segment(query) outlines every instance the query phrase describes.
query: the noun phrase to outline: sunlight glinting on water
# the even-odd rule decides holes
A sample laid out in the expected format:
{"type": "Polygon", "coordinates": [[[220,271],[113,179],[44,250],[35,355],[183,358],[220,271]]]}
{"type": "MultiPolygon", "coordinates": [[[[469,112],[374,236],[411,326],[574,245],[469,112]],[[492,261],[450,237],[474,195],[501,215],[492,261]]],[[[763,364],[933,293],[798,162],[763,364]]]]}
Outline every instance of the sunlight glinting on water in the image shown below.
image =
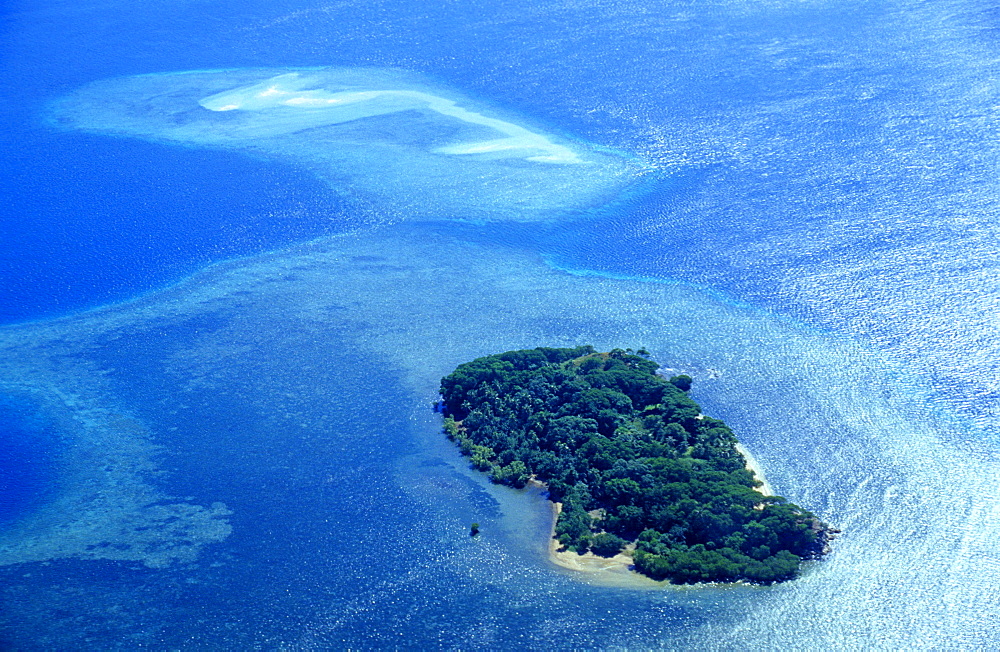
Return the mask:
{"type": "Polygon", "coordinates": [[[11,137],[0,267],[19,301],[11,319],[65,316],[0,328],[0,409],[10,472],[0,482],[13,500],[0,516],[0,646],[18,649],[385,648],[994,649],[999,639],[1000,518],[998,437],[997,208],[996,13],[986,1],[841,3],[777,2],[452,3],[432,8],[413,2],[257,5],[212,0],[212,21],[196,10],[97,3],[72,12],[39,4],[11,17],[10,86],[31,97],[5,125],[11,137]],[[491,485],[443,438],[433,404],[440,379],[462,361],[508,349],[583,345],[648,348],[662,365],[694,377],[693,398],[736,431],[777,492],[841,529],[830,554],[793,581],[772,586],[663,586],[559,568],[547,558],[551,507],[540,493],[491,485]],[[194,242],[181,264],[177,238],[194,242]]]}

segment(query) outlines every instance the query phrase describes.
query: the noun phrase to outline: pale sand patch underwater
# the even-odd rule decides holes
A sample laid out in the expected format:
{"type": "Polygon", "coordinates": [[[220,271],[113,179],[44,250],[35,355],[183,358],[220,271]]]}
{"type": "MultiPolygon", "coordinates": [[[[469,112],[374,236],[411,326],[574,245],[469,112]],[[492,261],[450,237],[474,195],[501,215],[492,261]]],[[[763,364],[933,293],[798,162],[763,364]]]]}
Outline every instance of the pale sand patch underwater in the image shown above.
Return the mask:
{"type": "MultiPolygon", "coordinates": [[[[237,385],[242,414],[275,417],[274,426],[261,431],[274,446],[297,432],[279,424],[282,413],[296,413],[301,395],[336,402],[323,381],[333,347],[352,351],[390,369],[414,404],[429,411],[442,377],[465,361],[500,350],[588,343],[602,349],[643,343],[657,359],[672,367],[708,366],[722,373],[700,384],[704,405],[733,405],[733,429],[767,433],[749,443],[767,456],[769,476],[790,500],[849,530],[830,555],[793,584],[766,589],[768,600],[748,600],[740,631],[714,619],[713,606],[705,607],[706,619],[686,647],[744,648],[748,640],[773,650],[807,630],[815,645],[859,647],[888,639],[893,649],[917,647],[939,635],[957,636],[992,628],[996,589],[978,569],[996,559],[995,460],[955,448],[943,439],[944,427],[926,417],[912,418],[915,409],[909,390],[899,390],[895,368],[858,347],[706,296],[691,287],[565,274],[546,267],[536,255],[464,243],[440,227],[398,224],[390,229],[321,240],[252,259],[214,266],[174,287],[123,305],[42,323],[0,330],[0,381],[48,387],[93,398],[96,407],[116,408],[118,388],[98,381],[110,372],[101,349],[141,341],[167,391],[215,397],[237,385]]],[[[471,578],[496,570],[494,553],[504,554],[508,540],[498,539],[489,546],[448,549],[454,559],[467,561],[471,578]]],[[[503,571],[512,574],[551,569],[545,549],[547,523],[531,526],[538,552],[503,571]]],[[[331,425],[316,434],[331,446],[366,433],[331,425]]],[[[273,463],[264,448],[236,456],[253,467],[273,463]]],[[[206,506],[226,495],[209,487],[199,502],[206,506]]],[[[199,426],[195,440],[208,443],[216,434],[199,426]]],[[[613,573],[573,573],[596,581],[613,573]]],[[[168,545],[177,542],[173,534],[159,529],[168,545]]],[[[433,424],[426,435],[444,438],[433,424]]]]}
{"type": "Polygon", "coordinates": [[[331,67],[318,69],[266,68],[143,75],[91,82],[50,105],[49,122],[56,127],[231,151],[288,162],[324,181],[370,223],[420,219],[526,221],[551,221],[618,200],[623,192],[640,192],[646,178],[658,178],[654,168],[636,157],[543,128],[505,110],[471,98],[422,75],[396,69],[331,67]]]}

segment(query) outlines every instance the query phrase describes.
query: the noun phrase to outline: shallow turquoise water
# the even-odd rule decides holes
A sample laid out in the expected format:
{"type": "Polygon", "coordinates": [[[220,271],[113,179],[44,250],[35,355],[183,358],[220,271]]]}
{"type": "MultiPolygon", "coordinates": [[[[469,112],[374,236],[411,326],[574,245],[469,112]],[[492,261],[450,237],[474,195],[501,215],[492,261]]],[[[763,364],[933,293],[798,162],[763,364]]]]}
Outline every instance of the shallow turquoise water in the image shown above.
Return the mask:
{"type": "MultiPolygon", "coordinates": [[[[553,270],[533,254],[470,245],[422,226],[395,226],[369,234],[334,238],[255,261],[219,267],[175,288],[128,306],[9,332],[4,378],[57,386],[98,421],[88,428],[116,432],[118,447],[143,451],[143,442],[156,442],[148,457],[117,460],[138,468],[114,478],[115,488],[91,515],[115,526],[91,536],[91,525],[52,508],[40,510],[33,555],[71,557],[37,569],[38,563],[8,565],[8,598],[14,635],[51,645],[85,636],[102,646],[126,632],[153,646],[228,646],[451,645],[458,640],[489,646],[516,638],[529,647],[668,644],[781,647],[809,628],[812,641],[918,645],[930,634],[977,643],[988,637],[992,582],[980,570],[995,562],[988,522],[994,499],[986,490],[997,459],[987,450],[969,450],[963,425],[930,414],[902,371],[848,342],[716,300],[685,286],[571,275],[553,270]],[[487,484],[441,439],[431,405],[439,376],[479,352],[579,341],[606,347],[642,341],[665,365],[691,373],[705,408],[732,423],[782,493],[845,528],[833,555],[793,584],[767,588],[627,590],[591,585],[549,564],[544,553],[548,509],[542,500],[487,484]],[[65,533],[45,531],[55,523],[76,530],[77,549],[66,550],[65,533]],[[62,608],[69,590],[91,594],[82,608],[62,608]],[[484,536],[470,540],[466,527],[474,519],[483,525],[484,536]],[[154,508],[166,504],[174,511],[167,527],[154,508]],[[12,598],[29,586],[38,599],[19,603],[12,598]],[[144,425],[145,431],[114,426],[124,418],[144,425]],[[54,357],[63,361],[55,379],[47,368],[54,357]],[[135,495],[161,492],[147,503],[135,495]]],[[[81,497],[107,478],[90,474],[90,454],[64,458],[81,480],[65,494],[81,497]]],[[[8,562],[28,553],[5,540],[8,562]]]]}
{"type": "MultiPolygon", "coordinates": [[[[44,6],[23,2],[12,15],[5,48],[4,160],[3,287],[11,320],[39,319],[0,330],[0,394],[29,398],[48,440],[37,456],[18,424],[8,462],[42,459],[54,478],[7,473],[20,495],[0,534],[0,647],[31,649],[434,647],[785,649],[825,646],[851,649],[990,648],[996,646],[997,513],[996,260],[996,15],[986,3],[555,3],[462,3],[433,8],[405,2],[323,5],[303,3],[44,6]],[[844,529],[831,556],[785,586],[640,590],[604,586],[550,565],[545,556],[548,507],[540,497],[488,485],[441,439],[432,405],[439,378],[467,359],[505,349],[583,344],[647,347],[662,364],[694,376],[696,400],[732,425],[778,491],[844,529]],[[454,124],[398,111],[371,115],[358,131],[329,133],[296,117],[294,135],[225,145],[165,136],[163,120],[145,131],[105,122],[88,134],[46,127],[55,100],[137,83],[129,76],[198,70],[317,67],[401,67],[429,88],[609,164],[572,193],[559,192],[576,177],[531,168],[528,156],[468,162],[451,149],[454,124]],[[55,316],[126,298],[132,300],[56,320],[55,316]],[[467,537],[471,520],[484,525],[481,538],[467,537]]],[[[150,92],[122,113],[120,93],[86,116],[148,116],[150,92]]]]}

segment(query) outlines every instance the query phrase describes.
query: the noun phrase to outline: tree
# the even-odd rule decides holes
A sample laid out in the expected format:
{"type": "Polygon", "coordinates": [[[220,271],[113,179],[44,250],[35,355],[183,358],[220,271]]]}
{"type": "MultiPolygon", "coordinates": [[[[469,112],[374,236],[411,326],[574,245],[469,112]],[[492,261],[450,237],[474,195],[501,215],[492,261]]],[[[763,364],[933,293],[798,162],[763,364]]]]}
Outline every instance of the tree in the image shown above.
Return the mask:
{"type": "Polygon", "coordinates": [[[596,535],[592,538],[590,546],[592,552],[599,556],[606,557],[612,557],[618,554],[626,545],[627,541],[611,533],[604,532],[596,535]]]}
{"type": "Polygon", "coordinates": [[[674,376],[669,379],[669,382],[682,391],[685,392],[689,391],[692,385],[693,379],[687,375],[682,374],[674,376]]]}
{"type": "Polygon", "coordinates": [[[762,497],[737,448],[735,434],[721,421],[704,415],[688,394],[692,378],[680,374],[667,380],[656,374],[658,367],[645,350],[618,349],[602,354],[588,346],[564,349],[540,348],[482,357],[462,365],[441,381],[444,433],[494,482],[522,488],[532,476],[547,484],[550,499],[564,503],[556,525],[556,538],[569,550],[613,556],[630,541],[635,541],[635,568],[643,574],[677,583],[745,580],[768,583],[795,578],[802,560],[821,556],[831,531],[812,514],[778,497],[762,497]]]}

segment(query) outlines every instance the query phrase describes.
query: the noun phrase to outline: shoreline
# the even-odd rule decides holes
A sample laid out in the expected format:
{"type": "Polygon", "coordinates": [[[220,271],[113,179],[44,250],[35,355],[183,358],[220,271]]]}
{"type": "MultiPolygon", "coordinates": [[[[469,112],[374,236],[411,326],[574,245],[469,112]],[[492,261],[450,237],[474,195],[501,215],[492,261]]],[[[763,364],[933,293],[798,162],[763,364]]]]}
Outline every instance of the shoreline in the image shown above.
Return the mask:
{"type": "MultiPolygon", "coordinates": [[[[632,560],[629,548],[615,556],[610,558],[601,557],[590,552],[580,555],[571,551],[559,551],[560,544],[555,535],[555,528],[562,509],[562,503],[549,500],[546,496],[544,499],[548,504],[551,510],[551,522],[548,534],[548,541],[547,550],[549,559],[553,564],[567,569],[586,573],[609,572],[623,579],[634,577],[641,578],[653,584],[660,584],[630,570],[632,560]]],[[[528,486],[547,492],[547,486],[542,482],[533,478],[528,482],[528,486]]]]}
{"type": "MultiPolygon", "coordinates": [[[[560,543],[555,537],[555,528],[562,509],[562,503],[549,501],[551,507],[552,517],[548,542],[548,557],[550,562],[562,568],[584,574],[588,580],[596,580],[602,584],[640,588],[662,587],[666,582],[654,580],[632,570],[633,559],[631,555],[634,545],[630,544],[622,552],[610,558],[602,557],[590,552],[581,555],[569,550],[560,551],[560,543]]],[[[735,448],[744,458],[746,467],[762,484],[757,490],[765,496],[775,496],[774,490],[768,482],[756,458],[740,443],[735,443],[735,448]]],[[[547,489],[545,484],[532,478],[528,484],[543,490],[547,489]]]]}
{"type": "Polygon", "coordinates": [[[590,552],[580,555],[576,552],[559,550],[561,544],[555,537],[555,529],[562,507],[562,503],[553,503],[552,504],[552,523],[549,535],[549,555],[553,563],[565,568],[585,572],[595,572],[616,569],[622,569],[631,573],[632,558],[628,548],[613,557],[602,557],[590,552]]]}
{"type": "MultiPolygon", "coordinates": [[[[555,528],[562,507],[562,503],[550,502],[552,513],[552,523],[549,531],[548,550],[549,561],[559,567],[582,574],[581,579],[602,585],[623,588],[662,588],[667,582],[654,580],[632,570],[631,544],[622,552],[610,558],[601,557],[591,552],[580,555],[569,550],[559,551],[560,543],[555,537],[555,528]]],[[[544,487],[543,483],[537,484],[544,487]]]]}
{"type": "Polygon", "coordinates": [[[752,472],[755,476],[763,484],[757,490],[765,496],[775,496],[777,495],[767,480],[757,460],[740,442],[733,445],[737,451],[744,457],[746,469],[752,472]]]}

